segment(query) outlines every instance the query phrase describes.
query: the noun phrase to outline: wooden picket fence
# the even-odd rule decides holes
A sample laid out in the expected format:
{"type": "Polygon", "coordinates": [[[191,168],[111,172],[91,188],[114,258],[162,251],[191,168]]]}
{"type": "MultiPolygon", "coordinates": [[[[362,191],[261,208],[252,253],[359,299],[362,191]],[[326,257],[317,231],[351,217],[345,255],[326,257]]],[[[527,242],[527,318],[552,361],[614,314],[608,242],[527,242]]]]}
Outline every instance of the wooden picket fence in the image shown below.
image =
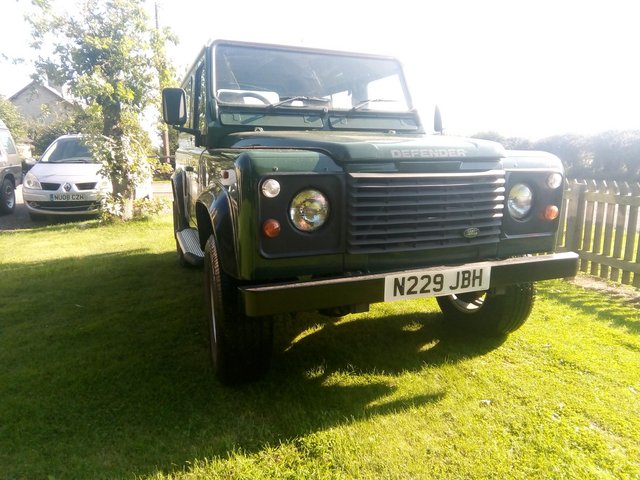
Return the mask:
{"type": "Polygon", "coordinates": [[[585,180],[572,180],[565,183],[565,193],[557,244],[557,251],[574,251],[580,255],[580,272],[606,280],[634,286],[640,289],[640,252],[639,235],[640,183],[631,184],[624,182],[585,180]]]}

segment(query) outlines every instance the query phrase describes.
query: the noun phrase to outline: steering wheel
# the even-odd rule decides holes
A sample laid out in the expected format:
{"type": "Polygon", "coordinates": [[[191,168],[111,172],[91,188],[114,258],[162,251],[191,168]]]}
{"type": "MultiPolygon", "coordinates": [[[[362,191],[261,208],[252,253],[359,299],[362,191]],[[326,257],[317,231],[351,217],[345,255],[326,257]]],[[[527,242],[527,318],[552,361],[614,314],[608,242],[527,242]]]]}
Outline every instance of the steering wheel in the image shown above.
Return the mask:
{"type": "Polygon", "coordinates": [[[240,94],[244,100],[244,98],[254,98],[260,101],[264,104],[269,106],[272,102],[265,97],[264,96],[254,92],[241,92],[240,94]]]}

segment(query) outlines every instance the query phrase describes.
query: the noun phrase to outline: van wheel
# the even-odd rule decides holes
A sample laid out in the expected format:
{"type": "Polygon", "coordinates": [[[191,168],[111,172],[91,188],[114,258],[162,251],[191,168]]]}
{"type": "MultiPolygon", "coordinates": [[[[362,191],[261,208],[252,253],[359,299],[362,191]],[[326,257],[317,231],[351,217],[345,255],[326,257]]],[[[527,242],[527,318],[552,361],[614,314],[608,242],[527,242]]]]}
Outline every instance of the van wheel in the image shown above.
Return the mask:
{"type": "Polygon", "coordinates": [[[12,213],[15,209],[16,201],[15,193],[15,189],[12,181],[6,178],[2,182],[0,189],[0,213],[4,214],[8,214],[12,213]]]}
{"type": "Polygon", "coordinates": [[[456,327],[490,336],[504,336],[520,328],[525,322],[529,316],[533,306],[535,295],[535,289],[533,283],[524,283],[507,286],[504,291],[498,294],[494,291],[465,293],[443,297],[438,297],[437,301],[447,321],[456,327]]]}
{"type": "Polygon", "coordinates": [[[210,352],[215,374],[222,383],[228,385],[244,383],[261,378],[268,371],[273,335],[273,322],[271,317],[249,317],[244,314],[240,299],[237,281],[222,271],[215,238],[211,236],[207,242],[205,249],[205,289],[210,339],[210,352]]]}

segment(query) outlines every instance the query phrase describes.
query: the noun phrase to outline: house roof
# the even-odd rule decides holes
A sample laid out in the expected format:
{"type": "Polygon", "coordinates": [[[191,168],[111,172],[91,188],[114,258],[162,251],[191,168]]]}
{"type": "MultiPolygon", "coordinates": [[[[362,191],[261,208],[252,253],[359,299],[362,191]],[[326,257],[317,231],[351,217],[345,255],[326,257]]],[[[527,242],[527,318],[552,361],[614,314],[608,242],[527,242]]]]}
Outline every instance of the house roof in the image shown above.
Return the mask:
{"type": "Polygon", "coordinates": [[[33,80],[16,93],[9,97],[9,101],[13,101],[31,89],[38,88],[42,88],[47,90],[61,101],[69,103],[58,91],[45,84],[41,84],[34,80],[33,80]]]}

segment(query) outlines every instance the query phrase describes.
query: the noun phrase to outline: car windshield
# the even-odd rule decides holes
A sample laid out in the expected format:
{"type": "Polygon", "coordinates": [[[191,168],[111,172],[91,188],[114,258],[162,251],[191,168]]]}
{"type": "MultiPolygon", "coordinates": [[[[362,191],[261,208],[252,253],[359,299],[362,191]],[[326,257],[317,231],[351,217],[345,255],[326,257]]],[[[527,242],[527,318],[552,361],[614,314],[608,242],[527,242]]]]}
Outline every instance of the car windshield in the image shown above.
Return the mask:
{"type": "Polygon", "coordinates": [[[95,163],[86,144],[84,144],[80,138],[60,138],[55,141],[47,148],[40,161],[44,163],[95,163]]]}
{"type": "Polygon", "coordinates": [[[354,111],[378,111],[407,112],[410,108],[401,68],[398,62],[389,58],[350,55],[341,53],[291,50],[275,47],[220,44],[215,49],[215,96],[221,104],[263,106],[267,109],[293,109],[297,107],[354,111]]]}

